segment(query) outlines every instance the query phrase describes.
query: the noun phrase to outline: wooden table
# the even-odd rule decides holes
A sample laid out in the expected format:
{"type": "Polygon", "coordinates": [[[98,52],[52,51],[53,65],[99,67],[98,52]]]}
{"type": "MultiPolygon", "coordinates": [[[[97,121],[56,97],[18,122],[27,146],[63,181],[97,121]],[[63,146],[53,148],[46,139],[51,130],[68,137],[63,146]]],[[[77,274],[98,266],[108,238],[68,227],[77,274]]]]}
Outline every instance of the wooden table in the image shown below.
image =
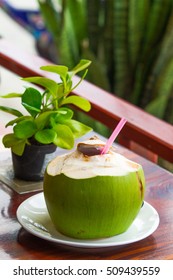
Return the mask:
{"type": "Polygon", "coordinates": [[[19,205],[27,198],[36,193],[22,194],[18,194],[2,183],[0,183],[0,259],[22,259],[33,259],[37,260],[42,259],[48,260],[49,259],[82,260],[87,259],[85,260],[93,259],[91,260],[101,259],[106,260],[110,259],[127,260],[135,259],[142,260],[152,260],[157,259],[162,260],[173,259],[173,175],[165,170],[128,150],[121,147],[119,147],[119,151],[127,157],[143,165],[146,178],[146,184],[147,188],[146,193],[145,200],[155,208],[159,214],[160,218],[160,224],[157,230],[150,236],[138,242],[127,245],[115,247],[94,249],[84,248],[77,248],[59,245],[39,238],[31,234],[21,227],[16,218],[16,211],[19,205]]]}

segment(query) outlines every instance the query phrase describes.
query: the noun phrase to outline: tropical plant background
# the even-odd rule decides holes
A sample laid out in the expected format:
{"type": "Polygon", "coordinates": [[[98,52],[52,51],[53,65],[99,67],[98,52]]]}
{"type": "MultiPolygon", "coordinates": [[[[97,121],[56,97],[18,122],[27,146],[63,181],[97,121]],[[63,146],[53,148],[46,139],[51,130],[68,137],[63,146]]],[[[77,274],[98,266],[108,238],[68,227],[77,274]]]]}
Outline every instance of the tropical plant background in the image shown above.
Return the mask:
{"type": "MultiPolygon", "coordinates": [[[[53,61],[73,67],[79,59],[84,58],[92,60],[92,64],[87,77],[91,82],[132,103],[142,108],[152,114],[172,124],[173,124],[173,0],[38,0],[43,17],[47,27],[51,34],[56,51],[51,58],[53,61]]],[[[96,123],[92,126],[104,135],[105,130],[102,126],[96,123]]]]}

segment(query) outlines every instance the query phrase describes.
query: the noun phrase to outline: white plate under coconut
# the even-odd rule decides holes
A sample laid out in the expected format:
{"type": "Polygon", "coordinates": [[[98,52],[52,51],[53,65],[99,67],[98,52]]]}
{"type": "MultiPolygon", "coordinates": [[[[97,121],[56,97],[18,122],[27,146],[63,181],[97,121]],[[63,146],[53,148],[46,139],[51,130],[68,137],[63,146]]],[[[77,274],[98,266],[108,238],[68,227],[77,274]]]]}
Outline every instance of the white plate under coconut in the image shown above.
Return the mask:
{"type": "Polygon", "coordinates": [[[110,238],[85,240],[81,239],[76,239],[68,237],[56,231],[47,211],[43,193],[38,194],[34,195],[24,201],[18,208],[17,212],[17,216],[18,220],[23,227],[29,232],[34,235],[43,239],[61,244],[77,247],[95,248],[108,247],[123,245],[135,242],[143,239],[147,237],[153,233],[157,228],[159,224],[159,216],[156,210],[149,204],[145,202],[138,215],[130,227],[127,231],[121,234],[114,236],[110,238]]]}

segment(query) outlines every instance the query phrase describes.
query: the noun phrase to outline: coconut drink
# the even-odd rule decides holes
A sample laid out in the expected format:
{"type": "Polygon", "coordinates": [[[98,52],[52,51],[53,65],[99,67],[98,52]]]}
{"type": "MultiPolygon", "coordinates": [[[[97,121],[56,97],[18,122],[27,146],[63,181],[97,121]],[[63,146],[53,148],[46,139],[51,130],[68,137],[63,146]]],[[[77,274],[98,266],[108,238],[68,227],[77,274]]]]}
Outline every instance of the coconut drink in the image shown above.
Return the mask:
{"type": "Polygon", "coordinates": [[[82,142],[78,144],[76,150],[70,153],[58,156],[49,163],[44,178],[44,194],[47,207],[50,217],[56,229],[63,234],[75,238],[81,239],[104,238],[113,236],[125,232],[130,226],[136,217],[140,209],[143,202],[145,189],[145,181],[142,166],[126,158],[120,154],[112,146],[105,154],[100,154],[106,143],[95,137],[82,142]]]}

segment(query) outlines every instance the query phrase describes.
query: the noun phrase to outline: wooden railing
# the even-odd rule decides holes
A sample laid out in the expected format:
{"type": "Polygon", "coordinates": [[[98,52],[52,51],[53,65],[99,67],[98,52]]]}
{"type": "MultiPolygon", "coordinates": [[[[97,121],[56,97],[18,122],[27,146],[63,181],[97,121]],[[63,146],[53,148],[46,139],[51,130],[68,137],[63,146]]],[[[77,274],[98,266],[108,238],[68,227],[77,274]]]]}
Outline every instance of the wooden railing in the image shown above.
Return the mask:
{"type": "MultiPolygon", "coordinates": [[[[123,129],[119,138],[119,142],[123,145],[142,155],[151,160],[156,162],[158,157],[159,156],[168,161],[173,163],[173,126],[147,113],[133,105],[105,91],[86,81],[84,81],[75,89],[74,94],[82,96],[88,99],[92,105],[92,109],[88,114],[97,120],[103,123],[110,128],[113,129],[120,119],[122,117],[126,118],[128,122],[123,129]]],[[[50,77],[54,74],[47,73],[39,69],[39,66],[51,64],[51,62],[38,56],[31,55],[13,45],[4,39],[0,39],[0,64],[4,67],[8,69],[22,77],[36,76],[39,75],[50,77]]],[[[76,83],[79,77],[74,77],[76,83]]]]}

